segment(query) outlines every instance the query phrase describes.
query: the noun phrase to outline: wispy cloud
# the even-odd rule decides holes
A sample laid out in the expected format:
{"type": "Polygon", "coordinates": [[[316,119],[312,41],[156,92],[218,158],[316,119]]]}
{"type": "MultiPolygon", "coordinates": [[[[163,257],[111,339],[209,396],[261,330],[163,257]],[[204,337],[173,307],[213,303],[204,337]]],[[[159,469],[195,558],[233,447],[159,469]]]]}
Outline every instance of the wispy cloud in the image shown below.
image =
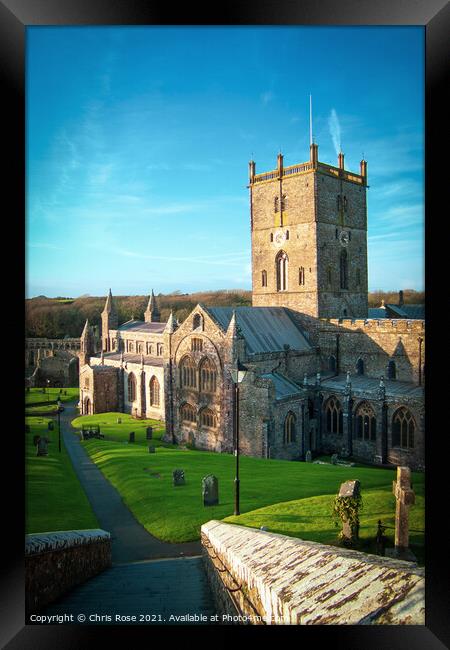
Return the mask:
{"type": "Polygon", "coordinates": [[[333,108],[328,119],[328,125],[330,133],[332,139],[336,154],[337,156],[341,148],[341,128],[339,120],[335,109],[333,108]]]}
{"type": "Polygon", "coordinates": [[[270,91],[265,91],[260,95],[260,99],[263,105],[266,105],[273,100],[274,96],[274,94],[270,91]]]}

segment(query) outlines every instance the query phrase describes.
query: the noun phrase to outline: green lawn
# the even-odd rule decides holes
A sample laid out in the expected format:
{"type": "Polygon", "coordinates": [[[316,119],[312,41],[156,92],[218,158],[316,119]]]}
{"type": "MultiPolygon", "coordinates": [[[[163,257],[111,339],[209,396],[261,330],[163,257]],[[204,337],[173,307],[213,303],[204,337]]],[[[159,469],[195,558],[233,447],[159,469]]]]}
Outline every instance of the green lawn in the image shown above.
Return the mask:
{"type": "Polygon", "coordinates": [[[25,403],[26,405],[33,402],[51,402],[59,399],[63,402],[73,401],[79,398],[79,387],[73,388],[62,388],[64,389],[54,388],[45,388],[45,392],[43,393],[41,388],[30,388],[30,390],[25,392],[25,403]],[[59,393],[61,389],[62,393],[59,393]]]}
{"type": "MultiPolygon", "coordinates": [[[[225,519],[230,522],[259,527],[265,524],[271,531],[329,543],[336,542],[339,529],[335,528],[331,512],[331,503],[342,482],[349,479],[360,479],[364,505],[361,515],[361,536],[364,540],[375,535],[378,518],[387,524],[393,522],[395,508],[392,486],[396,471],[365,466],[345,467],[243,457],[240,464],[241,496],[241,517],[232,517],[234,506],[234,475],[235,459],[233,455],[183,449],[170,445],[159,446],[155,454],[148,454],[144,431],[139,433],[140,423],[145,430],[146,421],[137,421],[123,414],[103,414],[77,418],[72,425],[81,427],[81,423],[98,423],[109,439],[84,441],[87,451],[104,474],[119,491],[127,505],[148,531],[160,539],[172,542],[188,541],[198,539],[201,525],[211,519],[225,519]],[[211,472],[219,478],[219,506],[203,507],[201,495],[201,479],[211,472]],[[172,471],[178,468],[185,469],[186,485],[177,487],[172,486],[172,471]],[[128,432],[136,431],[136,444],[128,444],[128,432]],[[122,418],[123,425],[115,424],[118,416],[122,418]]],[[[424,474],[413,472],[413,480],[417,504],[411,508],[411,528],[424,529],[424,474]]],[[[411,542],[422,543],[424,537],[411,535],[411,542]]]]}
{"type": "Polygon", "coordinates": [[[61,454],[58,450],[58,436],[57,425],[52,432],[47,429],[50,418],[41,417],[26,417],[25,422],[30,425],[31,432],[25,434],[26,442],[26,532],[30,533],[77,529],[98,528],[99,524],[91,508],[87,498],[75,474],[63,443],[61,454]],[[51,441],[48,446],[49,452],[48,457],[37,457],[33,439],[36,434],[48,437],[51,441]]]}
{"type": "Polygon", "coordinates": [[[99,425],[101,433],[105,435],[105,440],[124,443],[128,442],[130,432],[135,432],[135,444],[148,446],[149,441],[146,440],[146,430],[148,426],[153,426],[153,438],[151,442],[155,446],[173,446],[162,442],[161,438],[165,431],[164,423],[153,419],[135,419],[131,415],[117,412],[112,412],[88,416],[81,416],[72,420],[72,426],[81,431],[82,425],[99,425]],[[121,419],[121,423],[117,424],[117,419],[121,419]]]}

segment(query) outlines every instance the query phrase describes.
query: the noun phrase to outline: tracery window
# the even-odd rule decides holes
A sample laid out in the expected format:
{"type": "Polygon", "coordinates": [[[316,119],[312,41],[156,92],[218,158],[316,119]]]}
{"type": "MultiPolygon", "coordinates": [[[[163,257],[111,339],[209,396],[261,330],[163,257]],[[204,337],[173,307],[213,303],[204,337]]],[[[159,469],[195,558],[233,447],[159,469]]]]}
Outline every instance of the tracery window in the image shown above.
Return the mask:
{"type": "Polygon", "coordinates": [[[194,406],[188,403],[186,403],[181,406],[180,410],[180,414],[181,420],[187,422],[191,423],[195,423],[196,421],[196,412],[194,406]]]}
{"type": "Polygon", "coordinates": [[[262,273],[262,285],[263,287],[267,287],[267,274],[266,270],[263,270],[262,273]]]}
{"type": "Polygon", "coordinates": [[[214,363],[211,359],[207,359],[203,361],[200,367],[200,383],[202,392],[215,393],[216,391],[217,376],[217,372],[216,367],[214,363]]]}
{"type": "Polygon", "coordinates": [[[295,442],[296,436],[296,419],[295,415],[291,412],[289,412],[285,419],[284,427],[283,444],[289,444],[295,442]]]}
{"type": "Polygon", "coordinates": [[[133,402],[136,398],[136,379],[133,373],[128,374],[128,400],[129,402],[133,402]]]}
{"type": "Polygon", "coordinates": [[[392,447],[399,447],[405,449],[414,449],[414,438],[416,426],[414,418],[411,412],[405,407],[400,407],[394,414],[392,424],[392,447]]]}
{"type": "Polygon", "coordinates": [[[158,380],[154,375],[150,381],[150,406],[160,406],[160,385],[158,380]]]}
{"type": "Polygon", "coordinates": [[[206,408],[201,411],[200,416],[200,421],[202,426],[209,428],[216,428],[217,424],[216,423],[216,415],[210,408],[206,408]]]}
{"type": "Polygon", "coordinates": [[[277,287],[277,291],[283,291],[287,290],[288,282],[288,256],[284,251],[280,251],[276,257],[276,265],[277,287]]]}
{"type": "Polygon", "coordinates": [[[326,404],[325,408],[326,422],[326,429],[327,433],[341,435],[343,431],[343,417],[341,405],[339,401],[334,397],[330,397],[326,404]]]}
{"type": "Polygon", "coordinates": [[[358,407],[355,415],[356,431],[356,438],[363,440],[372,441],[376,441],[376,421],[375,414],[371,406],[366,402],[362,402],[358,407]]]}
{"type": "Polygon", "coordinates": [[[181,383],[182,387],[191,388],[196,388],[197,384],[196,379],[196,366],[194,360],[189,356],[185,356],[182,360],[180,366],[180,373],[181,383]]]}

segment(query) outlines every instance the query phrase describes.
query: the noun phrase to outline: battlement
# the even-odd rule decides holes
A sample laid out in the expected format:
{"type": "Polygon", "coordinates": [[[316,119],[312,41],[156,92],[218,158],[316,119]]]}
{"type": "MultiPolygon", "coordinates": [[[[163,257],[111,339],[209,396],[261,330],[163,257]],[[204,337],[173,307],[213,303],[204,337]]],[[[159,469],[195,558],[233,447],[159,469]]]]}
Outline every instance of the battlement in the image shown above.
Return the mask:
{"type": "Polygon", "coordinates": [[[425,329],[425,320],[393,319],[325,319],[321,318],[320,323],[325,325],[328,324],[334,327],[338,327],[343,329],[356,331],[361,330],[365,331],[369,330],[388,333],[397,332],[411,332],[424,333],[425,329]]]}
{"type": "Polygon", "coordinates": [[[316,161],[312,161],[304,163],[283,167],[263,173],[250,175],[250,184],[253,185],[265,182],[269,182],[290,176],[314,172],[317,172],[364,186],[366,185],[366,178],[360,174],[358,174],[327,164],[316,161]]]}

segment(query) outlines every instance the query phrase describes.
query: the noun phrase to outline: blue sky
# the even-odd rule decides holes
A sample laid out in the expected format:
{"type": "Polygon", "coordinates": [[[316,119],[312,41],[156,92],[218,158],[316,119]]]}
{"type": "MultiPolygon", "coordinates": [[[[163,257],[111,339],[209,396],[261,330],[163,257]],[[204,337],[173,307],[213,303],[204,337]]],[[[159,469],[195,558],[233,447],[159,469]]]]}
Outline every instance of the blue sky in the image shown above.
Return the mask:
{"type": "Polygon", "coordinates": [[[104,295],[111,286],[114,295],[166,292],[251,287],[248,191],[248,162],[253,155],[257,173],[275,168],[277,152],[283,151],[285,166],[309,160],[309,93],[313,99],[313,130],[321,161],[337,165],[337,149],[341,143],[347,169],[358,171],[362,154],[368,162],[369,289],[424,288],[424,36],[422,27],[153,27],[27,27],[27,159],[26,260],[27,295],[104,295]]]}

